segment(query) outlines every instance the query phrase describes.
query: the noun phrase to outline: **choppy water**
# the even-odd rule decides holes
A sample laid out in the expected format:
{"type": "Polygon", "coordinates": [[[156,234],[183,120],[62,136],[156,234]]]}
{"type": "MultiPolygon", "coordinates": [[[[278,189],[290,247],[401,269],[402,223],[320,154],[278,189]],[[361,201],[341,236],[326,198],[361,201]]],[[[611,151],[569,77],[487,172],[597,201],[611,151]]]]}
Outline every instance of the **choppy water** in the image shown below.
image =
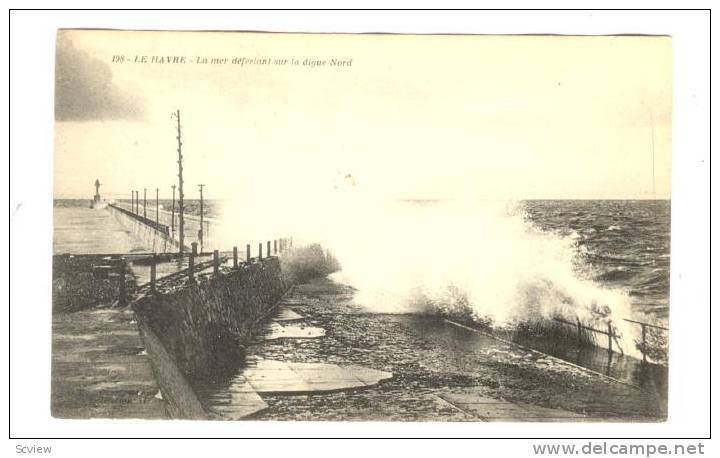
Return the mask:
{"type": "Polygon", "coordinates": [[[555,201],[524,201],[526,218],[546,231],[552,231],[566,237],[574,238],[578,249],[578,269],[580,274],[608,287],[625,289],[630,295],[634,311],[647,313],[660,318],[668,316],[670,275],[670,201],[555,201]]]}
{"type": "MultiPolygon", "coordinates": [[[[520,203],[526,219],[544,231],[553,232],[562,237],[574,239],[577,249],[577,274],[607,287],[626,291],[630,297],[635,312],[646,313],[662,319],[667,317],[669,305],[670,261],[670,201],[592,200],[534,200],[520,203]]],[[[222,217],[220,213],[222,201],[210,199],[205,201],[203,213],[208,217],[222,217]]],[[[65,236],[74,222],[61,217],[61,211],[56,217],[56,238],[65,236]]],[[[87,207],[89,200],[55,200],[55,207],[87,207]]],[[[199,199],[187,199],[185,205],[187,214],[199,214],[199,199]]],[[[412,201],[412,203],[432,207],[438,202],[432,201],[412,201]]],[[[170,209],[171,200],[161,200],[160,205],[170,209]]],[[[102,247],[88,247],[88,252],[103,251],[102,247]]],[[[88,243],[97,244],[97,238],[87,238],[88,243]]],[[[82,247],[76,247],[76,251],[82,252],[82,247]]],[[[83,227],[77,227],[78,232],[82,232],[83,227]]],[[[82,226],[83,221],[75,221],[82,226]]]]}

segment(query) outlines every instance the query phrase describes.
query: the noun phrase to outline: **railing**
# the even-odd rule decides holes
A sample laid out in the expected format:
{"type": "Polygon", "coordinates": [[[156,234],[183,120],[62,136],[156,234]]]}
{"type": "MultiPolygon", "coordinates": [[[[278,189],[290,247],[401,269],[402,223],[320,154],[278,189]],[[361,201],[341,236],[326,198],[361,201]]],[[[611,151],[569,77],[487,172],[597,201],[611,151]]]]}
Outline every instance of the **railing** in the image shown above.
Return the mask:
{"type": "Polygon", "coordinates": [[[117,205],[113,204],[109,204],[110,207],[127,215],[132,218],[137,220],[148,226],[149,226],[158,231],[169,237],[170,235],[170,231],[169,226],[161,224],[149,218],[140,215],[125,209],[117,205]]]}
{"type": "MultiPolygon", "coordinates": [[[[169,228],[168,233],[170,237],[176,240],[179,226],[179,212],[172,212],[165,209],[159,209],[148,207],[144,207],[142,203],[137,203],[137,210],[133,208],[126,208],[131,205],[126,202],[119,202],[114,205],[135,216],[141,216],[147,212],[156,216],[156,220],[152,220],[159,224],[169,228]]],[[[200,217],[194,214],[184,213],[184,229],[185,241],[189,243],[188,240],[195,240],[199,242],[201,246],[206,245],[211,242],[211,225],[215,226],[219,223],[215,218],[204,216],[202,223],[200,217]]]]}
{"type": "MultiPolygon", "coordinates": [[[[196,265],[194,260],[199,256],[206,256],[211,253],[198,253],[197,249],[198,243],[192,242],[190,253],[184,254],[159,255],[153,254],[144,258],[149,261],[150,269],[150,281],[138,287],[135,291],[135,295],[153,294],[157,293],[157,282],[165,282],[187,277],[187,283],[196,283],[195,274],[213,266],[213,276],[218,276],[220,272],[220,264],[231,258],[227,256],[221,256],[219,250],[212,251],[213,259],[196,265]],[[175,259],[179,257],[188,257],[188,267],[160,278],[156,277],[156,267],[161,257],[175,259]]],[[[267,250],[265,258],[276,257],[292,248],[292,238],[284,238],[266,242],[267,250]]],[[[122,259],[118,305],[125,306],[128,300],[125,282],[125,260],[122,259]]],[[[246,252],[245,263],[252,263],[254,259],[261,263],[263,259],[263,243],[259,243],[258,257],[251,257],[251,244],[246,244],[246,252]]],[[[232,250],[233,270],[239,267],[238,249],[235,245],[232,250]]]]}
{"type": "Polygon", "coordinates": [[[613,351],[613,340],[616,344],[622,355],[625,354],[617,338],[619,336],[614,331],[611,321],[607,323],[607,330],[600,330],[582,324],[578,317],[574,323],[555,316],[554,320],[577,328],[578,332],[578,340],[582,341],[582,330],[584,329],[596,333],[606,335],[608,336],[608,350],[611,354],[613,351]]]}
{"type": "Polygon", "coordinates": [[[643,356],[643,362],[647,362],[647,327],[658,329],[667,332],[670,330],[665,327],[648,323],[638,321],[629,319],[623,319],[624,321],[640,325],[642,332],[642,344],[640,350],[643,356]]]}
{"type": "MultiPolygon", "coordinates": [[[[582,342],[582,330],[584,329],[596,333],[608,336],[608,350],[611,354],[613,351],[613,340],[616,344],[622,355],[625,354],[617,338],[618,336],[614,331],[611,321],[607,323],[607,330],[602,330],[583,325],[577,317],[575,323],[556,316],[553,320],[561,323],[572,326],[577,328],[578,332],[578,340],[582,342]]],[[[668,331],[670,330],[668,328],[661,326],[634,320],[622,318],[624,321],[640,325],[642,330],[642,346],[639,348],[643,356],[643,362],[647,362],[647,327],[668,331]]]]}

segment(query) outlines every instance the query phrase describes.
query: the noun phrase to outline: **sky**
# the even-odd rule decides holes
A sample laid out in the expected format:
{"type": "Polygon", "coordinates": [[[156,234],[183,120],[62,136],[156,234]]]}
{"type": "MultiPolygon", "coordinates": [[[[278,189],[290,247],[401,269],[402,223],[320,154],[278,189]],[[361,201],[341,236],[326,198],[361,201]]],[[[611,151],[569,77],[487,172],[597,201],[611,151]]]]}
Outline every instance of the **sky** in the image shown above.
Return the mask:
{"type": "Polygon", "coordinates": [[[147,188],[149,197],[159,187],[161,197],[169,198],[177,174],[176,125],[170,113],[181,109],[186,198],[198,198],[197,184],[204,182],[206,198],[255,199],[260,196],[322,195],[350,187],[360,195],[383,199],[637,199],[670,197],[672,85],[671,38],[663,37],[455,36],[86,31],[58,31],[56,65],[55,198],[91,198],[96,177],[103,183],[102,195],[129,199],[131,190],[147,188]],[[135,63],[136,56],[184,56],[185,64],[135,63]],[[285,65],[232,65],[234,57],[289,60],[285,65]],[[351,61],[351,66],[302,66],[304,59],[327,60],[351,61]],[[229,59],[226,63],[197,63],[198,58],[229,59]],[[124,56],[124,62],[113,62],[113,56],[124,56]]]}

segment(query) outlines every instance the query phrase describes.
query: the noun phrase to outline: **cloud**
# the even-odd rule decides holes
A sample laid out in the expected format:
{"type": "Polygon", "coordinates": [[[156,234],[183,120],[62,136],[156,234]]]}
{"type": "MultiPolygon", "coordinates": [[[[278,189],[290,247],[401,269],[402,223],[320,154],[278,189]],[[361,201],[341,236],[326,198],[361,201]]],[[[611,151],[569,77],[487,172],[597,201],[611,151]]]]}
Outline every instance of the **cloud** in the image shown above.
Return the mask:
{"type": "Polygon", "coordinates": [[[134,94],[120,88],[112,82],[112,71],[109,65],[101,60],[91,56],[86,52],[75,47],[71,40],[63,33],[58,33],[56,52],[55,95],[55,120],[60,121],[76,121],[137,119],[142,117],[144,110],[142,100],[134,94]]]}

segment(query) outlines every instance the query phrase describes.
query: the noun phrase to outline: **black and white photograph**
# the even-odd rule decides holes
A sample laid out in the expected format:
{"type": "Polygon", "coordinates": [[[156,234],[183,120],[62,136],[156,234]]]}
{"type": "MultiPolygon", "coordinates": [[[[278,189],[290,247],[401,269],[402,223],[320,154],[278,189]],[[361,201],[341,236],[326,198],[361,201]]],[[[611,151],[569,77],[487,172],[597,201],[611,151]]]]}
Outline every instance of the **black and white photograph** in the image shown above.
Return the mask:
{"type": "Polygon", "coordinates": [[[671,102],[671,38],[662,36],[607,36],[603,37],[342,35],[59,30],[56,54],[53,279],[52,415],[62,418],[198,418],[231,420],[536,421],[662,421],[666,418],[669,321],[671,102]]]}
{"type": "MultiPolygon", "coordinates": [[[[10,177],[9,392],[10,443],[16,455],[98,453],[81,439],[189,439],[169,442],[135,441],[106,442],[110,456],[215,455],[191,439],[270,438],[480,438],[476,456],[668,455],[705,454],[710,432],[711,315],[710,294],[709,11],[508,11],[279,11],[11,11],[11,104],[10,177]]],[[[237,455],[259,451],[219,443],[237,455]]],[[[432,457],[444,451],[436,446],[421,452],[432,457]]],[[[401,453],[395,447],[362,454],[401,453]]],[[[319,456],[337,453],[320,445],[319,456]]]]}

